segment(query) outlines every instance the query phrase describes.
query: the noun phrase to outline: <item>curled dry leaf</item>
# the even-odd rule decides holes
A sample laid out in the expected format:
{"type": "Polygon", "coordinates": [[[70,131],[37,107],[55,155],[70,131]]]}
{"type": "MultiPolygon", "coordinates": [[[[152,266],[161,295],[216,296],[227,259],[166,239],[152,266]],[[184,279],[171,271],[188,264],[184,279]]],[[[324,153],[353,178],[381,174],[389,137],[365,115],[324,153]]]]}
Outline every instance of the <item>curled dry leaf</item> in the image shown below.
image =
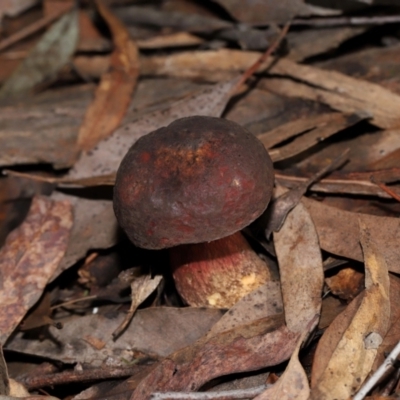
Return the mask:
{"type": "Polygon", "coordinates": [[[80,128],[78,139],[78,145],[81,150],[89,150],[99,141],[109,136],[120,123],[130,103],[132,94],[136,84],[139,72],[138,55],[138,50],[134,41],[130,39],[129,32],[119,20],[101,1],[97,1],[96,3],[100,13],[108,24],[114,39],[115,49],[111,56],[109,71],[104,73],[96,90],[95,98],[91,105],[87,109],[84,120],[80,128]]]}
{"type": "Polygon", "coordinates": [[[386,262],[383,256],[383,248],[379,248],[370,231],[364,218],[360,216],[360,240],[363,249],[365,264],[365,282],[366,290],[351,303],[347,310],[340,314],[337,318],[325,332],[319,343],[315,356],[315,362],[313,366],[313,385],[310,399],[327,400],[332,399],[343,400],[347,399],[354,394],[364,381],[371,369],[380,344],[389,327],[390,313],[389,290],[389,279],[386,262]],[[322,354],[326,343],[330,343],[331,355],[322,354]],[[335,323],[339,319],[344,326],[339,326],[335,323]]]}
{"type": "Polygon", "coordinates": [[[365,215],[353,212],[346,211],[333,207],[327,206],[320,202],[305,198],[301,201],[306,206],[310,213],[318,233],[319,242],[322,249],[334,254],[359,261],[363,261],[363,257],[358,238],[359,226],[358,219],[362,216],[363,220],[374,233],[374,241],[378,248],[385,249],[384,256],[389,271],[399,273],[400,267],[398,260],[400,259],[400,248],[398,245],[398,233],[400,229],[400,219],[391,217],[382,217],[371,215],[365,215]]]}
{"type": "Polygon", "coordinates": [[[304,332],[311,320],[320,313],[321,305],[321,296],[323,284],[323,264],[317,234],[313,222],[307,209],[300,203],[289,213],[280,231],[274,234],[274,242],[280,270],[282,293],[286,324],[288,328],[294,332],[304,332]]]}
{"type": "Polygon", "coordinates": [[[54,273],[66,250],[70,231],[72,227],[72,214],[70,202],[55,201],[45,197],[35,197],[33,201],[28,215],[22,225],[13,231],[8,237],[5,245],[0,252],[0,269],[2,276],[2,286],[0,292],[0,343],[4,343],[20,322],[27,312],[41,296],[44,288],[54,273]]]}
{"type": "Polygon", "coordinates": [[[131,305],[129,310],[120,326],[113,332],[113,337],[116,338],[124,331],[133,317],[133,316],[140,304],[148,298],[154,291],[158,286],[162,280],[162,275],[156,275],[155,277],[151,277],[151,275],[143,275],[133,280],[131,284],[131,305]]]}

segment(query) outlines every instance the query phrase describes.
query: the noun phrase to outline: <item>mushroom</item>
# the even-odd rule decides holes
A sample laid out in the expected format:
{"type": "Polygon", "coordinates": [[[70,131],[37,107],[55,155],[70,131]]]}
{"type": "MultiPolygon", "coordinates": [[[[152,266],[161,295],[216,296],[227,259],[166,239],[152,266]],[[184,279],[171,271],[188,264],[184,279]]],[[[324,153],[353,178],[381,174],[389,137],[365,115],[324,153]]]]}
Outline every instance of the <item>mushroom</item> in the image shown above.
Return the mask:
{"type": "Polygon", "coordinates": [[[179,119],[140,138],[129,150],[123,159],[118,170],[114,190],[114,209],[118,222],[129,238],[136,246],[149,249],[169,248],[171,266],[177,289],[186,303],[193,306],[209,306],[229,308],[242,297],[270,279],[270,273],[267,264],[257,256],[240,232],[264,212],[270,200],[274,182],[272,161],[262,143],[252,134],[234,122],[219,118],[198,116],[179,119]]]}

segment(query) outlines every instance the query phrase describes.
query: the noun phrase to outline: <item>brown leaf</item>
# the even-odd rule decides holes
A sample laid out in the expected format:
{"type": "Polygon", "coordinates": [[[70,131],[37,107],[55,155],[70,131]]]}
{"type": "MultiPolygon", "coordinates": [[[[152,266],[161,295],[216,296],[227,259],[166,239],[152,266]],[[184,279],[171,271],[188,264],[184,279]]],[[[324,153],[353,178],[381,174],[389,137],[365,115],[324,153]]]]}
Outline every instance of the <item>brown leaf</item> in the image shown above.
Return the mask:
{"type": "Polygon", "coordinates": [[[305,207],[300,203],[289,213],[280,231],[274,234],[274,242],[280,270],[282,294],[285,312],[285,318],[287,327],[294,332],[304,332],[312,319],[321,311],[321,296],[323,284],[323,265],[316,231],[309,213],[305,207]]]}
{"type": "Polygon", "coordinates": [[[127,150],[142,136],[152,131],[168,124],[178,118],[193,115],[202,115],[219,116],[222,112],[230,97],[230,92],[240,79],[236,78],[234,80],[217,84],[212,89],[207,89],[185,99],[175,102],[169,109],[147,114],[138,120],[124,125],[118,129],[110,136],[106,139],[98,143],[93,150],[83,153],[73,169],[67,174],[67,178],[72,179],[79,179],[92,177],[102,175],[112,174],[116,172],[121,161],[127,150]]]}
{"type": "Polygon", "coordinates": [[[5,245],[0,252],[0,269],[2,276],[2,286],[0,292],[0,342],[4,343],[20,322],[28,310],[34,305],[41,295],[45,286],[53,274],[66,250],[69,234],[72,227],[72,218],[71,205],[67,202],[58,202],[45,197],[38,197],[34,198],[28,215],[23,224],[12,232],[8,237],[5,245]]]}
{"type": "Polygon", "coordinates": [[[307,329],[299,340],[288,364],[288,365],[278,381],[268,388],[261,394],[253,399],[256,400],[273,400],[277,399],[284,400],[305,400],[309,399],[310,389],[307,376],[299,360],[299,352],[302,344],[310,332],[307,329]]]}
{"type": "Polygon", "coordinates": [[[384,361],[387,355],[395,346],[398,343],[400,335],[400,278],[392,274],[389,274],[390,282],[390,309],[391,313],[390,318],[390,327],[381,345],[378,350],[378,354],[373,367],[374,372],[384,361]]]}
{"type": "Polygon", "coordinates": [[[367,215],[346,211],[333,207],[327,206],[322,203],[310,199],[304,198],[302,201],[306,206],[310,213],[317,230],[320,245],[322,249],[337,255],[360,261],[364,261],[358,238],[359,236],[359,229],[358,220],[361,215],[369,229],[374,232],[374,239],[378,248],[385,249],[384,255],[389,271],[399,273],[400,271],[400,266],[398,262],[400,258],[400,248],[398,245],[398,236],[400,221],[398,218],[367,215]]]}
{"type": "Polygon", "coordinates": [[[262,318],[282,313],[283,308],[280,284],[276,281],[269,281],[263,285],[242,298],[226,313],[221,318],[211,329],[208,334],[209,337],[216,335],[216,334],[256,320],[262,318]]]}
{"type": "Polygon", "coordinates": [[[94,248],[109,248],[117,242],[118,234],[118,225],[114,213],[111,200],[94,199],[82,198],[58,192],[54,192],[51,197],[54,200],[68,201],[73,206],[74,222],[68,243],[68,247],[63,257],[60,261],[58,267],[54,272],[52,279],[53,280],[64,270],[68,268],[86,255],[88,250],[94,248]]]}
{"type": "Polygon", "coordinates": [[[265,145],[265,141],[270,143],[277,140],[283,141],[292,136],[297,136],[289,143],[277,148],[271,149],[269,152],[273,162],[281,161],[297,155],[309,149],[341,131],[357,123],[367,117],[364,115],[347,115],[335,113],[325,114],[316,117],[311,117],[311,121],[318,121],[318,125],[311,124],[306,129],[307,123],[307,119],[298,121],[299,123],[297,130],[295,128],[296,122],[290,122],[258,137],[265,145]]]}
{"type": "Polygon", "coordinates": [[[289,358],[300,335],[290,331],[283,325],[281,316],[259,319],[251,324],[241,326],[210,338],[205,337],[193,345],[174,354],[160,363],[138,386],[130,399],[135,400],[148,400],[152,392],[159,391],[194,391],[208,381],[219,376],[240,372],[250,371],[277,364],[289,358]]]}
{"type": "Polygon", "coordinates": [[[342,269],[336,274],[332,276],[325,279],[327,285],[333,294],[344,300],[351,300],[357,296],[364,287],[364,275],[360,272],[352,268],[348,267],[342,269]]]}
{"type": "Polygon", "coordinates": [[[108,362],[115,366],[121,367],[126,366],[126,362],[135,362],[135,353],[140,352],[152,355],[156,357],[165,357],[185,346],[189,346],[203,335],[218,321],[222,314],[220,310],[212,309],[160,307],[154,307],[136,311],[131,323],[125,332],[115,341],[111,340],[112,334],[125,318],[123,312],[111,318],[98,314],[93,315],[77,316],[65,322],[63,329],[59,330],[52,327],[48,328],[52,336],[40,341],[31,339],[19,333],[6,345],[7,349],[61,361],[67,363],[74,362],[89,364],[93,367],[100,367],[108,362]],[[101,352],[97,349],[102,346],[101,352]]]}
{"type": "Polygon", "coordinates": [[[296,16],[303,15],[318,15],[321,13],[324,15],[335,14],[335,11],[327,9],[325,10],[316,7],[314,8],[302,0],[286,0],[278,2],[274,0],[265,0],[256,2],[247,0],[218,0],[217,2],[220,4],[235,18],[240,21],[252,24],[284,23],[296,16]]]}
{"type": "Polygon", "coordinates": [[[111,56],[109,71],[103,74],[95,94],[95,98],[91,105],[87,109],[85,117],[80,129],[78,139],[78,144],[81,150],[88,150],[101,140],[109,136],[119,125],[130,103],[132,94],[136,85],[139,72],[138,54],[138,50],[135,42],[130,39],[129,32],[116,16],[99,0],[96,3],[99,11],[108,24],[114,39],[115,49],[111,56]]]}
{"type": "MultiPolygon", "coordinates": [[[[313,384],[310,399],[326,400],[330,399],[345,400],[356,392],[367,376],[371,369],[379,347],[389,327],[390,310],[389,293],[389,278],[386,264],[382,251],[374,240],[364,221],[360,216],[360,239],[364,253],[366,273],[365,278],[366,291],[364,295],[356,298],[351,304],[351,318],[347,318],[346,327],[339,332],[332,329],[338,329],[334,322],[326,331],[324,336],[334,335],[336,342],[332,338],[324,340],[336,344],[329,359],[323,369],[319,368],[313,384]]],[[[324,343],[321,339],[314,359],[320,358],[318,351],[324,343]]],[[[313,369],[318,368],[314,363],[313,369]]]]}
{"type": "Polygon", "coordinates": [[[283,58],[270,71],[271,73],[288,76],[300,81],[299,82],[286,79],[267,79],[263,81],[262,87],[282,95],[299,97],[322,102],[337,110],[348,113],[364,113],[370,115],[372,123],[381,128],[394,128],[400,126],[400,96],[379,85],[348,76],[338,72],[325,70],[312,66],[293,63],[283,58]]]}

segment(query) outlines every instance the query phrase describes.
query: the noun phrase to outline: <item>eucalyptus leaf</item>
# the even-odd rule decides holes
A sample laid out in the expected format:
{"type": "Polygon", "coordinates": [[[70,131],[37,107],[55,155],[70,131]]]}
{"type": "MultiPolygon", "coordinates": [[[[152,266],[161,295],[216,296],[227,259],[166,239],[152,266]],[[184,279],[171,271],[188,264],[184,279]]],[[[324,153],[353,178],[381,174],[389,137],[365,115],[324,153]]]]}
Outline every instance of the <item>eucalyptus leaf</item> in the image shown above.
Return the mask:
{"type": "Polygon", "coordinates": [[[5,83],[0,90],[0,99],[4,99],[23,95],[29,92],[37,85],[54,78],[60,69],[68,63],[76,48],[79,34],[78,15],[78,9],[73,9],[53,24],[5,83]]]}

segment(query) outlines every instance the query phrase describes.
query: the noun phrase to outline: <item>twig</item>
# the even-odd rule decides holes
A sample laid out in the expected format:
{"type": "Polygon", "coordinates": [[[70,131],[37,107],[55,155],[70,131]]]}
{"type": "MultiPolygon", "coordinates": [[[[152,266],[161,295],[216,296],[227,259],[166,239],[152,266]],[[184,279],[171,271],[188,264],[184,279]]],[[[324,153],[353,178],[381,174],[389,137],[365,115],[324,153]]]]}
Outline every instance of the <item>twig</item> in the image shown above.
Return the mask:
{"type": "Polygon", "coordinates": [[[376,185],[390,196],[394,199],[400,202],[400,196],[395,192],[383,183],[379,182],[373,177],[372,178],[371,176],[370,181],[376,185]]]}
{"type": "Polygon", "coordinates": [[[291,24],[289,20],[282,29],[279,35],[276,39],[271,45],[252,66],[247,69],[242,75],[240,80],[237,84],[235,88],[232,90],[237,91],[245,81],[252,76],[276,49],[277,49],[289,30],[291,24]]]}
{"type": "Polygon", "coordinates": [[[158,392],[154,392],[150,397],[151,400],[232,400],[252,398],[260,394],[266,390],[270,385],[263,385],[247,389],[229,390],[225,391],[203,392],[163,392],[165,393],[158,392]]]}
{"type": "Polygon", "coordinates": [[[67,301],[63,303],[57,304],[51,307],[50,309],[52,310],[63,307],[69,306],[69,305],[88,300],[92,300],[97,299],[97,296],[95,295],[91,295],[93,296],[88,296],[67,301]]]}
{"type": "Polygon", "coordinates": [[[63,10],[57,13],[55,13],[43,18],[20,30],[13,35],[7,38],[0,42],[0,52],[6,48],[35,33],[39,30],[45,27],[57,19],[64,14],[70,11],[70,7],[69,9],[63,10]]]}
{"type": "Polygon", "coordinates": [[[393,23],[400,23],[400,15],[388,15],[386,16],[358,17],[347,17],[325,18],[315,18],[309,19],[297,18],[292,21],[292,25],[302,25],[318,27],[331,27],[347,25],[355,26],[366,25],[377,25],[393,23]]]}
{"type": "Polygon", "coordinates": [[[19,380],[28,390],[30,390],[56,385],[62,385],[77,382],[84,382],[114,378],[122,378],[131,376],[142,372],[146,370],[150,371],[153,367],[153,365],[133,365],[128,367],[105,367],[80,371],[68,371],[50,374],[25,376],[19,380]]]}
{"type": "Polygon", "coordinates": [[[400,341],[399,341],[384,362],[375,372],[368,380],[359,391],[353,398],[353,400],[362,400],[388,370],[392,368],[397,358],[400,353],[400,341]]]}

